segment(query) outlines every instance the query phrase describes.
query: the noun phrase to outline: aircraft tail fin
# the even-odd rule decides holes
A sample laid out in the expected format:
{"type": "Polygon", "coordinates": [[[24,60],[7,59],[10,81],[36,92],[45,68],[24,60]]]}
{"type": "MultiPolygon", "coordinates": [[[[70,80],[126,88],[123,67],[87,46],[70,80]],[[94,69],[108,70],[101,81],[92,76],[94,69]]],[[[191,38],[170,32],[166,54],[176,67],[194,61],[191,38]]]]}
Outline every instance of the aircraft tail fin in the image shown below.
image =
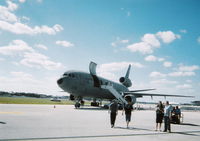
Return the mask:
{"type": "Polygon", "coordinates": [[[131,66],[130,64],[126,73],[125,77],[122,77],[119,79],[120,83],[121,83],[125,86],[127,87],[131,87],[132,85],[132,83],[130,79],[129,78],[129,77],[131,66]]]}
{"type": "Polygon", "coordinates": [[[125,76],[125,78],[129,78],[130,71],[131,67],[130,63],[129,66],[125,76]]]}

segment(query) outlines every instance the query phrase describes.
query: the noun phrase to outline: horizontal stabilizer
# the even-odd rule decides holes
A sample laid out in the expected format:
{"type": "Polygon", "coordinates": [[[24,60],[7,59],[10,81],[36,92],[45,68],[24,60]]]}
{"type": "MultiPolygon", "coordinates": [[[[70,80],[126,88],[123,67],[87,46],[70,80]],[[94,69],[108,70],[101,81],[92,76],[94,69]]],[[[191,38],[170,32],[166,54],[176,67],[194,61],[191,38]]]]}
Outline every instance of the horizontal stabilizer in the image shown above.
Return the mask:
{"type": "Polygon", "coordinates": [[[171,97],[183,97],[194,98],[194,96],[190,96],[180,95],[176,95],[162,94],[148,93],[140,93],[128,91],[129,92],[124,92],[124,94],[128,94],[135,95],[137,97],[149,96],[153,97],[151,96],[158,96],[171,97]]]}

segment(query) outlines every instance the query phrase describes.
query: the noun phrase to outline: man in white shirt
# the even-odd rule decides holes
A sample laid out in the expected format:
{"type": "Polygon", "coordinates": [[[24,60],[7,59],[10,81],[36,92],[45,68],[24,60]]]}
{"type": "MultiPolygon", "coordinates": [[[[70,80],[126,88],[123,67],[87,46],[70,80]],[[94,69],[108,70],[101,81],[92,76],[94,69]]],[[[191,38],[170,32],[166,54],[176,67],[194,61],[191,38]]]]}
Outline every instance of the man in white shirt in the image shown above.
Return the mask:
{"type": "Polygon", "coordinates": [[[169,105],[169,101],[166,101],[166,104],[164,110],[164,124],[165,122],[164,131],[162,132],[167,132],[168,129],[168,132],[171,132],[171,127],[170,123],[171,115],[172,107],[173,106],[169,105]]]}

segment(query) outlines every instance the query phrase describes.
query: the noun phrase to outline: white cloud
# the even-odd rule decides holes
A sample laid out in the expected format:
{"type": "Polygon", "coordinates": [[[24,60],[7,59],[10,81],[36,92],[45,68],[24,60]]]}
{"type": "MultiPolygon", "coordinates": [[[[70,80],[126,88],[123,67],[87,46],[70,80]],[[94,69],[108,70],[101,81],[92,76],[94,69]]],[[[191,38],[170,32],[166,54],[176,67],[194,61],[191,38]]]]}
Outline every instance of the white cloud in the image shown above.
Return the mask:
{"type": "Polygon", "coordinates": [[[135,43],[127,46],[128,49],[132,52],[139,52],[143,54],[149,54],[153,53],[153,50],[151,46],[147,43],[143,42],[138,42],[140,43],[135,43]]]}
{"type": "Polygon", "coordinates": [[[116,47],[116,43],[114,41],[113,43],[112,41],[111,46],[116,47]]]}
{"type": "Polygon", "coordinates": [[[0,58],[0,61],[4,61],[5,59],[4,58],[0,58]]]}
{"type": "Polygon", "coordinates": [[[119,42],[124,43],[128,43],[130,41],[128,40],[122,40],[119,42]]]}
{"type": "Polygon", "coordinates": [[[72,42],[66,41],[56,41],[56,44],[61,46],[68,47],[73,47],[75,45],[71,43],[72,42]]]}
{"type": "Polygon", "coordinates": [[[110,72],[116,71],[120,71],[126,68],[128,68],[128,67],[130,63],[132,67],[138,68],[142,68],[145,67],[141,64],[137,62],[115,62],[111,63],[103,64],[99,65],[99,71],[110,72]]]}
{"type": "Polygon", "coordinates": [[[180,72],[173,72],[168,74],[169,76],[174,77],[180,77],[189,76],[193,76],[197,74],[194,72],[184,72],[178,71],[180,72]]]}
{"type": "Polygon", "coordinates": [[[153,71],[155,72],[151,72],[149,76],[152,77],[165,77],[167,75],[159,72],[153,71]]]}
{"type": "Polygon", "coordinates": [[[52,35],[56,34],[56,33],[61,31],[63,29],[62,26],[61,26],[57,24],[52,27],[49,27],[45,25],[40,26],[36,26],[33,28],[28,26],[28,25],[18,22],[16,22],[12,24],[4,21],[0,21],[0,29],[11,32],[17,34],[24,34],[33,35],[45,33],[46,34],[52,35]]]}
{"type": "Polygon", "coordinates": [[[17,22],[17,16],[10,11],[9,8],[5,7],[0,5],[0,20],[1,20],[9,22],[17,22]]]}
{"type": "Polygon", "coordinates": [[[117,36],[116,41],[112,42],[111,45],[112,46],[114,47],[124,45],[122,44],[126,44],[130,41],[126,39],[122,40],[120,40],[119,36],[118,38],[117,36]]]}
{"type": "Polygon", "coordinates": [[[32,79],[33,76],[30,74],[19,71],[20,72],[10,72],[11,75],[15,77],[27,79],[32,79]]]}
{"type": "Polygon", "coordinates": [[[188,84],[185,84],[181,85],[177,85],[176,88],[179,89],[191,89],[192,87],[192,85],[188,84]]]}
{"type": "Polygon", "coordinates": [[[20,3],[22,3],[26,2],[26,0],[19,0],[20,3]]]}
{"type": "Polygon", "coordinates": [[[54,62],[49,59],[50,58],[42,54],[36,52],[32,52],[30,53],[28,52],[24,54],[24,58],[20,61],[20,64],[24,65],[28,67],[36,68],[40,69],[38,68],[44,68],[50,70],[54,70],[64,68],[64,66],[60,63],[54,62]]]}
{"type": "Polygon", "coordinates": [[[15,11],[18,7],[19,6],[11,1],[8,0],[6,1],[8,5],[8,10],[13,11],[15,11]]]}
{"type": "Polygon", "coordinates": [[[162,58],[158,58],[159,63],[160,62],[162,62],[166,59],[162,58]]]}
{"type": "Polygon", "coordinates": [[[145,61],[153,62],[158,61],[158,62],[162,62],[166,59],[162,58],[159,58],[153,55],[150,55],[145,57],[145,61]]]}
{"type": "Polygon", "coordinates": [[[42,0],[37,0],[38,3],[42,3],[44,1],[42,0]]]}
{"type": "Polygon", "coordinates": [[[199,66],[195,65],[190,66],[186,66],[181,64],[176,72],[172,72],[168,74],[168,76],[175,77],[181,77],[190,76],[194,76],[197,74],[193,71],[198,70],[200,69],[199,66]]]}
{"type": "Polygon", "coordinates": [[[56,23],[53,27],[53,29],[57,32],[59,32],[63,30],[64,29],[61,25],[57,24],[56,23]]]}
{"type": "Polygon", "coordinates": [[[167,61],[163,63],[163,66],[166,67],[171,67],[172,66],[172,62],[169,62],[167,61]]]}
{"type": "Polygon", "coordinates": [[[132,67],[135,68],[141,68],[145,67],[141,64],[137,62],[114,62],[112,63],[102,64],[98,66],[97,72],[99,76],[106,77],[104,78],[109,78],[109,79],[114,81],[118,81],[118,77],[116,76],[114,72],[116,72],[121,71],[126,69],[127,70],[130,63],[132,67]]]}
{"type": "Polygon", "coordinates": [[[2,6],[0,6],[0,29],[3,30],[13,33],[18,34],[24,34],[33,35],[45,33],[46,34],[53,35],[63,30],[63,27],[61,25],[57,24],[56,24],[52,27],[46,26],[48,25],[37,26],[31,27],[26,24],[20,22],[20,19],[30,20],[28,19],[30,18],[22,16],[22,18],[17,18],[17,16],[12,12],[15,11],[18,7],[18,5],[17,5],[11,1],[7,0],[8,7],[2,6]]]}
{"type": "Polygon", "coordinates": [[[52,61],[51,62],[50,58],[42,54],[37,52],[25,42],[21,40],[14,40],[7,46],[0,47],[0,54],[6,55],[9,56],[14,56],[12,55],[18,56],[23,59],[18,63],[15,62],[15,64],[19,64],[24,65],[29,67],[40,68],[44,68],[50,70],[52,70],[64,68],[64,67],[61,63],[52,61]]]}
{"type": "Polygon", "coordinates": [[[188,66],[180,65],[179,68],[180,71],[192,71],[199,70],[200,68],[200,67],[196,65],[188,66]]]}
{"type": "Polygon", "coordinates": [[[198,36],[197,41],[200,45],[200,37],[199,38],[198,36]]]}
{"type": "Polygon", "coordinates": [[[180,37],[180,35],[175,34],[171,31],[165,31],[161,32],[162,31],[158,32],[157,32],[156,36],[157,34],[157,38],[158,36],[161,40],[162,39],[163,42],[166,43],[170,43],[174,41],[175,39],[179,39],[180,37]]]}
{"type": "Polygon", "coordinates": [[[144,35],[141,39],[141,41],[137,43],[133,43],[133,44],[127,46],[127,50],[128,49],[132,52],[139,52],[143,54],[149,54],[153,53],[153,52],[155,48],[159,48],[161,44],[160,43],[158,39],[159,37],[163,42],[164,43],[170,43],[174,41],[176,39],[182,38],[180,37],[182,36],[173,33],[172,31],[165,31],[161,32],[161,31],[154,34],[148,34],[150,33],[144,34],[144,35]]]}
{"type": "Polygon", "coordinates": [[[192,83],[192,80],[186,80],[187,83],[192,83]]]}
{"type": "Polygon", "coordinates": [[[28,21],[30,21],[30,18],[25,16],[22,16],[23,17],[19,19],[21,20],[28,21]]]}
{"type": "Polygon", "coordinates": [[[166,85],[171,84],[177,84],[179,82],[175,81],[171,81],[166,79],[161,79],[159,80],[155,80],[150,82],[153,84],[159,84],[157,85],[168,84],[166,85]]]}
{"type": "Polygon", "coordinates": [[[158,58],[152,55],[148,55],[150,56],[145,57],[145,61],[151,61],[149,62],[153,61],[157,61],[158,58]]]}
{"type": "Polygon", "coordinates": [[[160,42],[159,41],[154,34],[145,34],[142,38],[141,40],[146,43],[147,43],[152,46],[155,47],[160,47],[160,42]]]}
{"type": "Polygon", "coordinates": [[[34,45],[38,48],[46,50],[48,49],[45,45],[39,44],[34,45]]]}
{"type": "Polygon", "coordinates": [[[183,33],[187,33],[187,30],[183,29],[181,29],[180,32],[183,33]]]}
{"type": "Polygon", "coordinates": [[[21,40],[14,40],[10,43],[8,44],[10,45],[6,46],[0,47],[0,54],[7,55],[20,55],[24,53],[25,52],[32,52],[33,50],[27,43],[21,40]]]}

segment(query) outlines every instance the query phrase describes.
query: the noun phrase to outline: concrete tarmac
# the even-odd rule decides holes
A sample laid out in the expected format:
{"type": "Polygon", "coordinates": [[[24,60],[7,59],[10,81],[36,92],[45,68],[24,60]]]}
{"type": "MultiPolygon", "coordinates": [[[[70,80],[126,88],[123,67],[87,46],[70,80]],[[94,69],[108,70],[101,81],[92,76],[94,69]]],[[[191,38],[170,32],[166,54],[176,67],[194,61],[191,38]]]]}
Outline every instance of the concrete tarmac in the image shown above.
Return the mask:
{"type": "Polygon", "coordinates": [[[110,127],[110,118],[107,110],[103,110],[98,108],[85,107],[81,109],[74,109],[74,106],[57,105],[55,109],[52,105],[26,105],[4,104],[0,104],[0,141],[8,141],[6,140],[14,141],[18,140],[25,141],[23,140],[49,141],[47,140],[56,141],[88,141],[92,140],[99,141],[114,141],[112,140],[119,141],[141,140],[144,141],[159,141],[180,140],[199,141],[200,137],[200,112],[183,112],[184,116],[184,120],[181,125],[171,124],[172,133],[166,133],[158,131],[155,131],[155,111],[134,111],[132,114],[132,119],[129,130],[126,127],[125,117],[120,110],[119,112],[116,121],[115,129],[110,127]]]}

